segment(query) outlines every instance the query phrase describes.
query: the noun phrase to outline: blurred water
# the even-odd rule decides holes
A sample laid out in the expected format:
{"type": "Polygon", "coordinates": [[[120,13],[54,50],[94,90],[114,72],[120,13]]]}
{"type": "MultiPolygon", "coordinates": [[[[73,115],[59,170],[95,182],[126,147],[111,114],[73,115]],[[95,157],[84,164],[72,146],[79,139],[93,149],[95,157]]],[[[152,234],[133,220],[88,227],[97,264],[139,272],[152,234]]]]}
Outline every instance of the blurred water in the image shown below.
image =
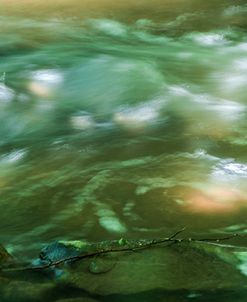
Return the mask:
{"type": "Polygon", "coordinates": [[[0,212],[1,242],[18,254],[30,255],[45,243],[58,238],[95,240],[117,238],[122,236],[134,238],[156,237],[171,233],[183,226],[192,234],[237,230],[246,231],[247,176],[246,95],[247,71],[247,7],[244,1],[189,1],[146,1],[118,3],[110,1],[72,2],[49,3],[36,1],[13,1],[1,1],[0,34],[0,183],[1,193],[0,212]]]}

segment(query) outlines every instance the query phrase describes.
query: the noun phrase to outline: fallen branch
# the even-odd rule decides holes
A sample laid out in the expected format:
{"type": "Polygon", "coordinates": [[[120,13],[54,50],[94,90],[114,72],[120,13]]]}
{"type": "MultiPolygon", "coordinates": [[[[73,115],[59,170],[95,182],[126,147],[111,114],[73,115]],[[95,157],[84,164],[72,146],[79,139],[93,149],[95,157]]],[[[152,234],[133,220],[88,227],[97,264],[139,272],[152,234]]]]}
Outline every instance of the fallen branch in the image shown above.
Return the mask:
{"type": "Polygon", "coordinates": [[[149,248],[153,246],[165,243],[177,243],[188,242],[186,243],[195,242],[205,242],[209,243],[216,242],[218,243],[222,241],[229,240],[238,236],[238,234],[234,234],[230,236],[221,238],[204,238],[200,239],[190,238],[184,238],[182,239],[174,238],[185,230],[185,228],[183,228],[170,236],[170,237],[160,239],[144,240],[127,240],[123,247],[121,247],[121,239],[118,241],[114,240],[109,242],[109,246],[113,242],[114,247],[105,248],[101,248],[100,249],[102,243],[91,244],[95,248],[99,247],[100,248],[93,251],[83,252],[83,254],[64,258],[60,259],[56,261],[50,261],[46,264],[38,266],[30,266],[20,267],[14,268],[2,269],[3,272],[22,271],[34,271],[42,270],[57,266],[64,263],[68,262],[72,262],[92,257],[110,253],[119,252],[128,252],[126,251],[132,252],[143,249],[149,248]],[[116,248],[116,242],[120,245],[116,248]]]}

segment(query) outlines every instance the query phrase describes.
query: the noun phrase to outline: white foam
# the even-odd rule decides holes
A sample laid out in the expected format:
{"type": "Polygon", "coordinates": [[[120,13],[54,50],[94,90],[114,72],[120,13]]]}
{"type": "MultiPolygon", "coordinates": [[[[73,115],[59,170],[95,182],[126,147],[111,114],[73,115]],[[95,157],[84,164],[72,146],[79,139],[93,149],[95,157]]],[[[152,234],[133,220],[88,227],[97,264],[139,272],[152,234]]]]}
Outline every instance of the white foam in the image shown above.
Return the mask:
{"type": "Polygon", "coordinates": [[[31,80],[29,84],[28,85],[29,90],[33,93],[41,97],[45,98],[51,96],[53,92],[63,80],[63,76],[59,71],[51,69],[46,69],[48,70],[38,70],[31,73],[31,80]]]}
{"type": "Polygon", "coordinates": [[[200,45],[207,46],[214,46],[223,45],[227,43],[227,41],[222,34],[216,33],[198,33],[196,34],[190,35],[190,36],[192,39],[193,40],[200,45]]]}
{"type": "Polygon", "coordinates": [[[243,51],[247,51],[247,42],[242,42],[244,43],[241,43],[237,45],[237,49],[243,51]]]}
{"type": "Polygon", "coordinates": [[[0,163],[8,164],[8,163],[10,164],[15,163],[21,160],[26,155],[27,151],[24,149],[19,149],[21,150],[16,150],[0,157],[0,163]]]}
{"type": "Polygon", "coordinates": [[[228,7],[224,10],[223,14],[224,16],[229,17],[240,14],[245,13],[247,12],[247,5],[233,5],[228,7]]]}
{"type": "Polygon", "coordinates": [[[240,104],[240,103],[229,100],[223,99],[209,95],[210,94],[191,94],[191,96],[194,102],[199,104],[203,107],[200,109],[216,113],[218,117],[219,117],[226,120],[235,120],[239,118],[240,116],[244,111],[246,109],[244,105],[240,104]]]}
{"type": "Polygon", "coordinates": [[[247,69],[247,58],[240,58],[242,59],[238,59],[233,62],[233,68],[237,70],[246,71],[247,69]]]}
{"type": "Polygon", "coordinates": [[[245,107],[242,105],[238,103],[231,101],[224,100],[223,102],[222,100],[217,103],[214,103],[208,106],[211,109],[219,114],[219,116],[228,120],[235,120],[239,118],[241,113],[244,111],[245,107]]]}
{"type": "Polygon", "coordinates": [[[0,83],[0,101],[9,102],[13,100],[15,96],[15,92],[4,84],[2,83],[0,83]]]}
{"type": "Polygon", "coordinates": [[[237,266],[239,270],[240,270],[243,275],[247,276],[247,252],[235,252],[234,254],[236,255],[239,261],[238,265],[237,266]]]}
{"type": "Polygon", "coordinates": [[[101,204],[98,204],[97,216],[99,217],[99,223],[102,227],[111,232],[115,232],[120,233],[126,232],[126,228],[124,224],[118,219],[114,211],[109,208],[105,205],[101,204]]]}
{"type": "Polygon", "coordinates": [[[90,115],[82,114],[77,114],[79,115],[72,116],[70,120],[72,127],[77,130],[86,130],[91,129],[96,126],[96,124],[94,120],[90,115]]]}
{"type": "Polygon", "coordinates": [[[136,122],[136,123],[141,122],[148,122],[154,120],[158,115],[157,111],[153,108],[151,108],[147,106],[144,106],[146,107],[142,107],[133,109],[126,109],[121,112],[116,113],[115,116],[115,120],[121,123],[136,122]]]}
{"type": "Polygon", "coordinates": [[[32,80],[40,82],[48,83],[53,84],[57,84],[62,82],[63,78],[62,74],[58,71],[53,69],[49,69],[45,70],[39,70],[32,72],[31,76],[32,80]]]}
{"type": "Polygon", "coordinates": [[[226,73],[222,81],[222,87],[227,90],[229,91],[232,90],[234,91],[239,89],[242,88],[246,87],[247,79],[247,75],[238,73],[231,73],[229,76],[229,73],[226,73]]]}
{"type": "Polygon", "coordinates": [[[194,153],[190,154],[191,155],[187,157],[195,158],[199,158],[208,160],[213,161],[218,161],[219,159],[220,158],[211,155],[206,152],[206,150],[202,149],[196,149],[194,153]]]}
{"type": "Polygon", "coordinates": [[[172,94],[176,96],[192,96],[192,94],[185,88],[181,86],[173,85],[175,86],[170,86],[169,89],[171,93],[172,94]]]}
{"type": "Polygon", "coordinates": [[[119,22],[112,20],[104,19],[101,19],[97,20],[90,20],[90,24],[96,29],[106,34],[114,36],[124,36],[127,32],[127,27],[119,22]]]}
{"type": "Polygon", "coordinates": [[[233,173],[233,174],[242,176],[246,178],[247,176],[247,165],[236,163],[230,163],[225,166],[225,169],[231,173],[233,173]]]}
{"type": "Polygon", "coordinates": [[[247,165],[245,164],[236,163],[233,159],[225,159],[227,160],[222,160],[214,167],[212,175],[214,176],[212,177],[220,177],[223,179],[232,179],[247,178],[247,165]]]}
{"type": "Polygon", "coordinates": [[[108,231],[112,232],[121,233],[127,232],[126,231],[126,227],[119,221],[117,217],[113,217],[109,216],[111,217],[100,217],[99,222],[100,225],[108,231]]]}
{"type": "Polygon", "coordinates": [[[128,128],[135,128],[144,127],[156,122],[160,115],[159,111],[162,106],[162,101],[158,100],[156,101],[152,101],[144,103],[138,106],[130,107],[126,107],[121,109],[115,113],[113,117],[113,121],[118,124],[128,128]]]}

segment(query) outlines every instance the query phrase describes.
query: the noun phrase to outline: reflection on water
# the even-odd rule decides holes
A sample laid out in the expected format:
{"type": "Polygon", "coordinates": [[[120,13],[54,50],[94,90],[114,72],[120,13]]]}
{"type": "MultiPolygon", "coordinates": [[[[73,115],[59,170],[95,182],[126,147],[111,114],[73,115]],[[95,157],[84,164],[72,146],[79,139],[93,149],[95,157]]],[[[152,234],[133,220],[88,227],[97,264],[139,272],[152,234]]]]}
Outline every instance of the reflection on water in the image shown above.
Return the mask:
{"type": "Polygon", "coordinates": [[[244,1],[237,1],[234,5],[228,1],[154,1],[133,2],[91,1],[82,3],[63,1],[55,9],[52,3],[27,1],[4,1],[0,25],[0,159],[1,216],[0,225],[2,229],[1,241],[17,253],[22,253],[23,247],[31,253],[44,243],[57,238],[74,239],[85,237],[90,240],[98,240],[103,238],[159,236],[186,225],[190,232],[213,232],[217,230],[224,230],[233,225],[246,225],[247,198],[246,123],[247,43],[246,26],[247,8],[244,1]]]}

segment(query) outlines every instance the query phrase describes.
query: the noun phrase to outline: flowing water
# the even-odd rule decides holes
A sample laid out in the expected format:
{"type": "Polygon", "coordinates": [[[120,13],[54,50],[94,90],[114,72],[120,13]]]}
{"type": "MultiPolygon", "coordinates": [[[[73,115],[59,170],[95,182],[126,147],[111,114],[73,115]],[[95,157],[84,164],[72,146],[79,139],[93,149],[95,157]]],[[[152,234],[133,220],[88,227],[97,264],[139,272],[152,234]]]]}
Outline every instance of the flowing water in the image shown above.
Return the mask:
{"type": "Polygon", "coordinates": [[[0,214],[1,242],[10,250],[21,257],[31,256],[39,250],[44,244],[57,239],[76,239],[85,238],[92,241],[125,237],[134,238],[149,238],[167,235],[185,226],[189,235],[197,236],[230,232],[246,233],[247,195],[247,101],[246,97],[247,75],[247,1],[157,0],[121,1],[76,1],[0,0],[0,214]]]}

